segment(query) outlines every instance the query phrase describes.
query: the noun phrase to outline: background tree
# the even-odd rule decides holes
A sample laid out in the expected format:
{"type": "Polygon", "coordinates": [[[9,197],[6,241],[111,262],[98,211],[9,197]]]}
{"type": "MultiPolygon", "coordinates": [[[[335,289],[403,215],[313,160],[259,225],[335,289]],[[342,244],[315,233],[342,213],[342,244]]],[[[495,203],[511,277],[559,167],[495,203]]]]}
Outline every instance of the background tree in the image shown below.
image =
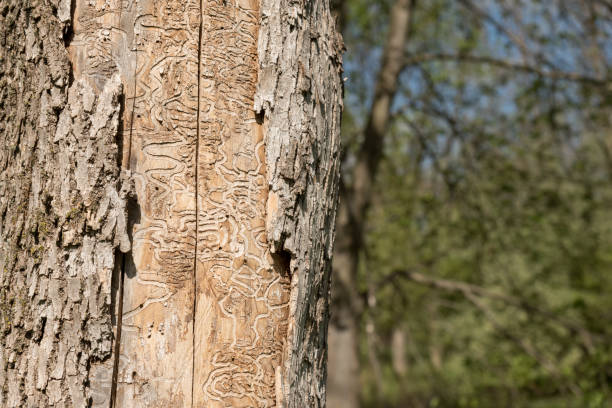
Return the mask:
{"type": "MultiPolygon", "coordinates": [[[[342,317],[353,318],[359,377],[347,402],[360,398],[362,406],[573,406],[607,406],[611,379],[609,298],[610,208],[609,150],[610,144],[610,5],[600,1],[460,1],[415,2],[412,12],[412,25],[396,58],[402,62],[397,74],[397,90],[388,106],[388,125],[376,140],[382,152],[377,168],[369,167],[369,176],[356,176],[358,168],[373,162],[364,152],[376,152],[370,143],[370,119],[375,113],[394,21],[400,2],[348,2],[344,4],[347,92],[343,131],[345,143],[342,208],[352,208],[364,179],[371,187],[365,214],[340,219],[337,251],[351,258],[352,268],[335,262],[336,307],[333,320],[339,332],[349,326],[342,317]],[[359,228],[342,233],[350,222],[358,222],[359,228]]],[[[333,364],[348,351],[333,342],[330,330],[330,399],[338,380],[333,364]]]]}

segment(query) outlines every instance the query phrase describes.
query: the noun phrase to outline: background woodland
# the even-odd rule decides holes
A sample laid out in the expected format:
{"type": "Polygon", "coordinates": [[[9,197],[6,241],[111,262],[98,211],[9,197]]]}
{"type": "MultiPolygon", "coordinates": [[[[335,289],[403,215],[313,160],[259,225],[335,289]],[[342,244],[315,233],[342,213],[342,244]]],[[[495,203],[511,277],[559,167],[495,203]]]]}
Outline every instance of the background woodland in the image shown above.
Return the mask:
{"type": "Polygon", "coordinates": [[[345,109],[343,121],[343,176],[335,260],[328,389],[331,401],[340,386],[346,402],[354,396],[362,407],[609,407],[612,402],[612,223],[612,2],[605,0],[378,0],[337,0],[332,3],[345,40],[345,109]],[[348,387],[333,363],[337,356],[346,360],[347,350],[333,343],[334,330],[345,332],[341,345],[354,341],[355,381],[348,387]]]}

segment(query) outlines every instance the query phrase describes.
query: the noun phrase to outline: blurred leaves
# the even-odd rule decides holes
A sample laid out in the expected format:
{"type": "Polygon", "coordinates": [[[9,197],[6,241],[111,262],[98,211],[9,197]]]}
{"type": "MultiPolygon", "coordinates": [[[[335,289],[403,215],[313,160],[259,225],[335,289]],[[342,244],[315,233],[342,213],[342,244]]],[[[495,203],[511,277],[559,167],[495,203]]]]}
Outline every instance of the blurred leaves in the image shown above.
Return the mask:
{"type": "MultiPolygon", "coordinates": [[[[401,76],[402,92],[393,103],[393,119],[365,233],[366,248],[361,256],[358,287],[369,300],[361,324],[363,404],[372,407],[606,407],[612,404],[612,128],[612,84],[609,70],[612,59],[612,5],[604,1],[485,0],[481,2],[434,0],[418,4],[408,51],[411,60],[401,76]],[[392,366],[398,352],[406,359],[407,371],[400,374],[392,366]],[[400,329],[405,339],[402,350],[393,350],[391,338],[400,329]],[[423,54],[444,54],[452,57],[423,60],[423,54]],[[469,291],[439,285],[472,285],[469,291]],[[432,281],[427,284],[414,278],[421,275],[432,281]],[[471,62],[460,56],[477,56],[471,62]],[[505,62],[491,65],[486,59],[505,62]]],[[[391,2],[348,1],[345,35],[347,46],[347,98],[344,130],[347,169],[361,140],[364,112],[368,112],[378,61],[391,2]]]]}

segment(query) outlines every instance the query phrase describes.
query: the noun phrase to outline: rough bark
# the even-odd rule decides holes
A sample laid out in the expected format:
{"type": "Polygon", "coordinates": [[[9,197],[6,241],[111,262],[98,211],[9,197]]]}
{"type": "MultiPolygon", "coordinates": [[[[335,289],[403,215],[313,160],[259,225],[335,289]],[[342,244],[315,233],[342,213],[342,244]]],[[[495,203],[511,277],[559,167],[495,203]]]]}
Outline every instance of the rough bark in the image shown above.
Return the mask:
{"type": "Polygon", "coordinates": [[[333,247],[340,160],[339,155],[342,93],[340,55],[342,44],[326,1],[262,0],[262,22],[259,40],[259,82],[255,100],[255,110],[265,112],[267,174],[270,191],[268,202],[266,228],[272,251],[279,257],[290,261],[291,290],[288,334],[281,377],[286,407],[325,407],[326,390],[327,330],[329,312],[330,272],[333,247]]]}
{"type": "Polygon", "coordinates": [[[390,12],[389,30],[382,57],[373,100],[364,131],[364,140],[351,175],[352,184],[344,189],[340,201],[337,248],[334,255],[334,272],[333,317],[329,332],[330,344],[329,379],[329,402],[335,408],[354,408],[358,406],[360,390],[358,372],[359,368],[358,337],[361,312],[364,306],[356,284],[360,257],[363,247],[365,224],[373,193],[374,184],[383,152],[384,140],[389,124],[391,104],[397,92],[399,76],[403,68],[412,12],[416,0],[396,0],[390,12]]]}
{"type": "Polygon", "coordinates": [[[11,2],[3,15],[3,50],[2,133],[0,193],[0,265],[2,269],[2,406],[65,406],[178,407],[325,406],[326,329],[328,316],[329,275],[339,170],[339,129],[341,109],[340,47],[326,1],[292,2],[269,0],[159,2],[151,0],[93,2],[60,0],[60,4],[11,2]]]}
{"type": "Polygon", "coordinates": [[[0,358],[0,405],[9,407],[86,406],[92,398],[92,372],[111,356],[111,286],[116,249],[129,250],[129,241],[126,234],[125,195],[120,175],[117,140],[120,106],[121,82],[114,76],[98,94],[85,82],[75,81],[70,85],[70,67],[63,41],[62,7],[42,1],[20,2],[4,2],[0,20],[2,35],[0,121],[2,139],[0,147],[0,266],[2,285],[0,290],[2,347],[0,358]]]}

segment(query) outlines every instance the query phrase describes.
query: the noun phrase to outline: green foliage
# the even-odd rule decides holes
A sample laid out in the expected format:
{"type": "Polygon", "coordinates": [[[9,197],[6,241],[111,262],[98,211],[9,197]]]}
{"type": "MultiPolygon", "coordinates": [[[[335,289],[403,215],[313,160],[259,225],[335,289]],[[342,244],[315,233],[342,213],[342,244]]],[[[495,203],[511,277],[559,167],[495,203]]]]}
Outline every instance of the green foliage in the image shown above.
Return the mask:
{"type": "MultiPolygon", "coordinates": [[[[538,70],[510,69],[501,65],[465,63],[458,60],[432,61],[407,67],[401,78],[402,92],[394,101],[394,118],[386,143],[385,158],[377,178],[377,188],[365,231],[366,249],[362,255],[358,287],[372,299],[362,317],[361,359],[364,407],[607,407],[612,405],[612,133],[612,82],[607,81],[611,61],[612,11],[599,6],[588,7],[579,2],[501,1],[474,2],[490,19],[478,16],[453,0],[418,2],[415,23],[408,47],[409,56],[425,52],[484,56],[534,66],[538,70]],[[436,280],[468,283],[483,293],[429,287],[406,278],[402,271],[417,272],[436,280]],[[555,78],[550,72],[569,72],[595,78],[600,82],[555,78]],[[406,340],[401,350],[392,349],[393,334],[400,329],[406,340]],[[408,368],[402,373],[393,368],[400,352],[408,368]],[[523,39],[524,45],[511,38],[499,26],[523,39]]],[[[352,0],[349,15],[355,22],[347,39],[349,75],[375,78],[360,65],[363,52],[379,56],[388,8],[360,0],[352,0]]],[[[350,152],[359,140],[360,118],[367,111],[372,84],[364,79],[348,84],[345,134],[350,152]]]]}

